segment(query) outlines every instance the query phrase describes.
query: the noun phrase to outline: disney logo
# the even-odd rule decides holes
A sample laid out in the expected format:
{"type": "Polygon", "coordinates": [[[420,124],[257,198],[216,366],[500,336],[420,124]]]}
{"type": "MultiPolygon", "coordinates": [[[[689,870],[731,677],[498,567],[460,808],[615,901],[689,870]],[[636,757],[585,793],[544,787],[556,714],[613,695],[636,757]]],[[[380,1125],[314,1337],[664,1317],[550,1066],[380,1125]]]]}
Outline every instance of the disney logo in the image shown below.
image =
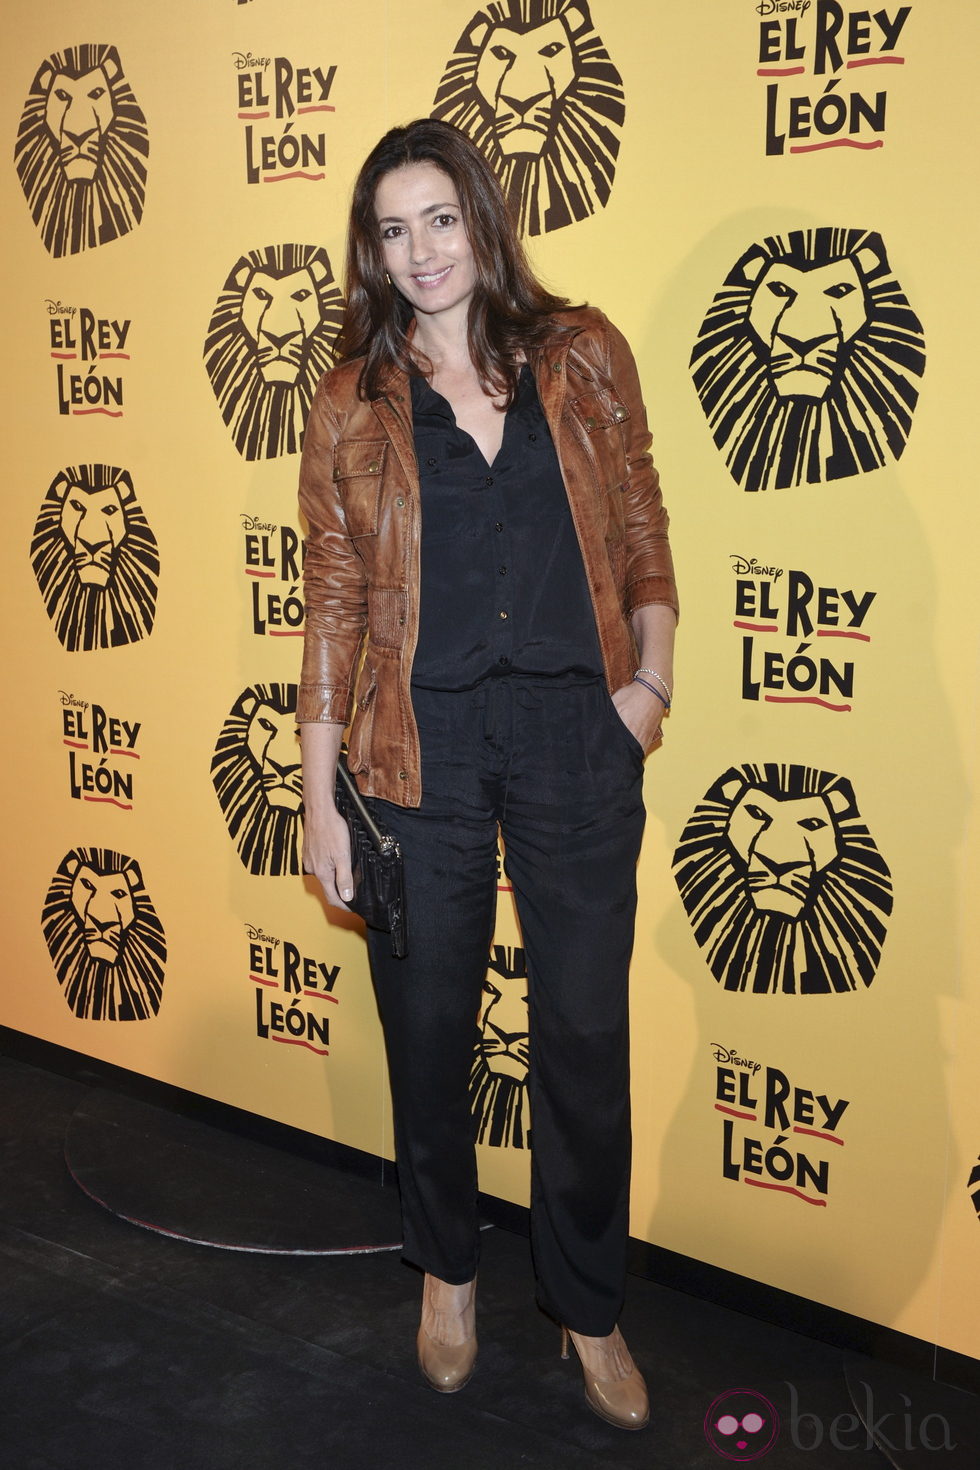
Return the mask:
{"type": "Polygon", "coordinates": [[[76,314],[77,308],[74,306],[63,305],[60,300],[56,301],[46,298],[45,303],[49,316],[66,315],[70,316],[76,314]]]}
{"type": "Polygon", "coordinates": [[[783,575],[783,569],[775,566],[762,564],[754,557],[749,558],[733,554],[729,557],[733,564],[733,572],[739,576],[762,576],[777,580],[783,575]]]}
{"type": "Polygon", "coordinates": [[[245,926],[247,934],[250,940],[256,941],[276,947],[281,943],[279,938],[267,934],[258,926],[246,922],[245,926]]]}
{"type": "Polygon", "coordinates": [[[242,70],[264,69],[268,67],[271,59],[267,57],[255,57],[249,52],[232,52],[235,69],[242,70]]]}
{"type": "Polygon", "coordinates": [[[727,1064],[747,1070],[754,1075],[761,1070],[761,1064],[741,1057],[734,1049],[726,1048],[716,1043],[710,1043],[713,1057],[716,1062],[727,1064]]]}
{"type": "Polygon", "coordinates": [[[82,709],[86,709],[89,707],[88,702],[77,698],[70,693],[60,689],[58,692],[61,703],[63,707],[70,707],[82,709]]]}
{"type": "Polygon", "coordinates": [[[802,15],[810,8],[811,0],[762,0],[754,7],[761,17],[784,12],[795,12],[802,15]]]}
{"type": "Polygon", "coordinates": [[[256,531],[274,533],[277,529],[277,525],[270,523],[265,523],[256,517],[241,512],[241,518],[244,530],[249,531],[256,531]]]}

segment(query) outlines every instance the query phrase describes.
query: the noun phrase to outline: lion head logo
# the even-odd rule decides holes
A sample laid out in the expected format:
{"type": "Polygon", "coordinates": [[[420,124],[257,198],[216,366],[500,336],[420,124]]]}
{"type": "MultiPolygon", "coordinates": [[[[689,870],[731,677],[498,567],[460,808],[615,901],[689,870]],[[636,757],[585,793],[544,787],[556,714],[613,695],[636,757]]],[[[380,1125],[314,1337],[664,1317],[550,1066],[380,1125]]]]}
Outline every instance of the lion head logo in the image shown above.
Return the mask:
{"type": "Polygon", "coordinates": [[[121,238],[139,225],[143,214],[148,148],[146,121],[122,69],[118,51],[111,45],[92,44],[69,47],[46,58],[37,72],[28,95],[15,146],[15,166],[34,221],[49,252],[56,257],[75,254],[121,238]]]}
{"type": "Polygon", "coordinates": [[[471,20],[456,45],[435,98],[432,116],[456,125],[472,139],[491,163],[522,231],[531,235],[549,232],[588,217],[606,205],[611,190],[625,112],[622,80],[596,31],[585,0],[493,0],[471,20]]]}
{"type": "Polygon", "coordinates": [[[231,429],[235,446],[248,461],[299,452],[307,415],[318,380],[335,362],[334,346],[343,316],[343,297],[334,282],[328,255],[321,247],[287,244],[248,252],[237,261],[225,283],[213,313],[205,343],[205,365],[225,424],[231,429]]]}
{"type": "Polygon", "coordinates": [[[674,859],[675,878],[697,940],[716,979],[730,991],[810,994],[853,991],[874,981],[892,907],[890,872],[860,816],[851,784],[842,777],[803,766],[768,764],[731,767],[707,792],[684,829],[674,859]]]}
{"type": "Polygon", "coordinates": [[[825,227],[770,237],[750,247],[740,258],[708,310],[691,357],[693,379],[715,442],[736,482],[748,492],[844,478],[881,467],[902,455],[909,432],[925,362],[923,330],[891,270],[880,235],[862,230],[825,227]]]}
{"type": "Polygon", "coordinates": [[[470,1082],[470,1100],[477,1127],[477,1141],[493,1147],[508,1146],[521,1149],[530,1147],[531,1137],[527,1114],[527,1085],[529,1054],[527,995],[527,968],[523,949],[496,944],[492,947],[478,1020],[478,1036],[470,1082]]]}
{"type": "Polygon", "coordinates": [[[36,522],[31,547],[32,566],[47,611],[62,645],[71,652],[124,646],[147,637],[153,630],[160,565],[156,540],[136,497],[129,472],[114,466],[97,464],[68,467],[57,475],[46,494],[36,522]]]}
{"type": "Polygon", "coordinates": [[[260,875],[300,874],[302,791],[300,752],[296,722],[297,685],[291,684],[254,685],[243,692],[233,706],[219,736],[211,766],[212,779],[221,809],[243,865],[249,872],[260,875]]]}
{"type": "Polygon", "coordinates": [[[64,857],[51,883],[42,913],[42,930],[65,998],[73,1013],[81,1019],[118,1021],[143,1020],[156,1015],[160,1008],[167,948],[163,929],[145,889],[138,864],[132,858],[104,848],[76,848],[64,857]]]}

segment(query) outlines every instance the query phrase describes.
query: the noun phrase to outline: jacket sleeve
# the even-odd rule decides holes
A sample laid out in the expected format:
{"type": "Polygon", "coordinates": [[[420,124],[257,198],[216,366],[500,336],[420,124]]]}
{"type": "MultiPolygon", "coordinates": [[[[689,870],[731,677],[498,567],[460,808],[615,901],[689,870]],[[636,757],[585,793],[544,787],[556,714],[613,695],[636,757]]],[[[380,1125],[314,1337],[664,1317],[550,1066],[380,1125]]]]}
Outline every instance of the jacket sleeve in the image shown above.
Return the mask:
{"type": "Polygon", "coordinates": [[[630,413],[623,425],[629,477],[623,488],[626,535],[626,566],[625,613],[628,618],[639,608],[651,604],[667,604],[678,614],[678,600],[668,533],[669,518],[662,499],[659,476],[650,452],[652,436],[649,430],[635,360],[625,337],[612,323],[605,321],[609,358],[607,371],[630,413]]]}
{"type": "Polygon", "coordinates": [[[364,568],[349,534],[340,497],[334,479],[334,448],[341,434],[331,399],[329,374],[320,381],[308,416],[300,469],[299,506],[309,526],[304,569],[305,622],[304,652],[296,718],[299,723],[328,721],[346,724],[350,718],[353,680],[367,621],[367,586],[364,568]]]}

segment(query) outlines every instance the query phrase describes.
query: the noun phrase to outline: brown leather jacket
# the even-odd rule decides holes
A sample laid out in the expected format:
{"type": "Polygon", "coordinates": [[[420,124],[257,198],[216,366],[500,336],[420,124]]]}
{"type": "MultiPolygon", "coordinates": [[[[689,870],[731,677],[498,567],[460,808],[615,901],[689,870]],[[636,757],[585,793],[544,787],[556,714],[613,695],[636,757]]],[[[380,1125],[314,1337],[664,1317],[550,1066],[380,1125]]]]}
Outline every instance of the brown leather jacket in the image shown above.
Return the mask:
{"type": "MultiPolygon", "coordinates": [[[[403,374],[392,372],[381,398],[367,403],[358,397],[359,361],[341,364],[320,381],[307,423],[300,478],[300,507],[309,524],[305,571],[306,629],[297,721],[349,722],[355,673],[356,697],[349,743],[349,764],[363,792],[403,806],[418,806],[421,796],[419,741],[409,684],[419,619],[420,490],[414,448],[409,383],[403,374]]],[[[555,319],[572,331],[530,358],[542,406],[553,436],[584,561],[610,693],[631,680],[637,653],[628,620],[636,609],[655,602],[677,607],[665,512],[649,450],[651,440],[632,353],[621,333],[596,309],[561,312],[555,319]]]]}

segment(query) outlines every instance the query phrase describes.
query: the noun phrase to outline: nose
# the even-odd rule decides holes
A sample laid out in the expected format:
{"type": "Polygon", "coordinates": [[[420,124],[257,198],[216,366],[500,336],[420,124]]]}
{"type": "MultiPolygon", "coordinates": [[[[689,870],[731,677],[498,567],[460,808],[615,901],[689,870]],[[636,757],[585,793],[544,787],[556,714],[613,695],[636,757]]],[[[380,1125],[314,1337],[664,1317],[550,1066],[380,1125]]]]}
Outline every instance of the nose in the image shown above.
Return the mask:
{"type": "Polygon", "coordinates": [[[269,343],[271,343],[275,350],[281,352],[282,348],[294,337],[300,335],[299,328],[281,335],[276,335],[264,329],[262,334],[269,343]]]}
{"type": "Polygon", "coordinates": [[[791,336],[787,333],[780,331],[777,335],[777,341],[782,341],[801,359],[805,359],[808,354],[821,345],[833,339],[834,333],[828,333],[812,337],[808,339],[799,339],[791,336]]]}
{"type": "Polygon", "coordinates": [[[79,535],[78,540],[83,548],[89,555],[93,555],[109,544],[109,538],[107,537],[97,541],[88,541],[79,535]]]}
{"type": "Polygon", "coordinates": [[[547,92],[543,91],[529,97],[519,98],[501,94],[501,101],[518,116],[523,119],[525,115],[535,107],[541,104],[548,96],[547,92]]]}
{"type": "Polygon", "coordinates": [[[65,135],[76,148],[80,149],[83,145],[96,131],[95,127],[90,128],[80,133],[73,133],[66,126],[64,130],[65,135]]]}
{"type": "Polygon", "coordinates": [[[410,260],[413,265],[420,265],[431,259],[433,253],[429,242],[424,232],[420,231],[412,231],[410,237],[410,260]]]}

